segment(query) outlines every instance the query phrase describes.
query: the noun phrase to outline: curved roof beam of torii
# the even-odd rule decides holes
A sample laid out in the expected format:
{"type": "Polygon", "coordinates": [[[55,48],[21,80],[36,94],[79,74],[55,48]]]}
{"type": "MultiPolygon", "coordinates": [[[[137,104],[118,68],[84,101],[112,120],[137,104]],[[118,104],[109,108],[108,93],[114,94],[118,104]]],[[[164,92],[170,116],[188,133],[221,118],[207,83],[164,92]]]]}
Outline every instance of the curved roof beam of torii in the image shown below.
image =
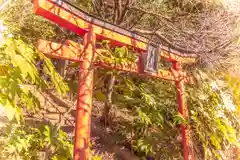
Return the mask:
{"type": "MultiPolygon", "coordinates": [[[[97,40],[110,40],[112,44],[118,46],[122,46],[126,45],[134,47],[137,51],[146,51],[147,49],[149,40],[145,37],[139,35],[117,26],[101,20],[97,18],[90,15],[69,3],[69,2],[62,0],[33,0],[35,9],[35,13],[44,17],[54,22],[59,25],[68,29],[82,36],[88,31],[90,27],[97,36],[97,40]]],[[[161,53],[161,57],[166,59],[170,61],[177,61],[183,63],[195,63],[197,60],[197,55],[193,54],[183,54],[164,46],[160,45],[161,53]]]]}

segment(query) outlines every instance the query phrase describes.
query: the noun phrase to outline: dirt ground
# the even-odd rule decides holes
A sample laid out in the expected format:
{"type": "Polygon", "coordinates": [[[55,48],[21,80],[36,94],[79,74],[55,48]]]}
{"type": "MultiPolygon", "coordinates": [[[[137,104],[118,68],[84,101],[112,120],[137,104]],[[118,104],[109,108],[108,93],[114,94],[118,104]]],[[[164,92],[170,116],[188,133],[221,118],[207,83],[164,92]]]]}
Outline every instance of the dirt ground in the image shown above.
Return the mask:
{"type": "MultiPolygon", "coordinates": [[[[111,123],[107,126],[100,122],[100,118],[102,114],[101,111],[103,111],[104,103],[94,100],[93,101],[92,113],[91,126],[91,149],[95,155],[100,155],[103,160],[138,160],[139,158],[131,153],[123,144],[125,144],[121,142],[126,138],[119,135],[118,130],[117,132],[120,123],[131,121],[132,116],[127,116],[127,110],[121,110],[113,107],[110,114],[112,118],[111,123]]],[[[63,98],[61,99],[52,93],[48,94],[45,98],[52,103],[51,105],[53,108],[53,105],[58,108],[57,111],[63,111],[62,115],[67,112],[69,112],[60,120],[54,122],[56,123],[62,123],[62,129],[66,131],[72,138],[74,134],[74,122],[76,114],[75,113],[75,107],[76,103],[63,98]],[[68,107],[67,111],[63,109],[63,106],[68,107]],[[73,108],[69,110],[70,106],[73,108]],[[72,106],[68,105],[71,104],[72,106]]],[[[49,113],[45,113],[45,117],[53,117],[53,113],[48,116],[49,113]]],[[[44,106],[49,109],[48,104],[45,99],[44,106]]]]}

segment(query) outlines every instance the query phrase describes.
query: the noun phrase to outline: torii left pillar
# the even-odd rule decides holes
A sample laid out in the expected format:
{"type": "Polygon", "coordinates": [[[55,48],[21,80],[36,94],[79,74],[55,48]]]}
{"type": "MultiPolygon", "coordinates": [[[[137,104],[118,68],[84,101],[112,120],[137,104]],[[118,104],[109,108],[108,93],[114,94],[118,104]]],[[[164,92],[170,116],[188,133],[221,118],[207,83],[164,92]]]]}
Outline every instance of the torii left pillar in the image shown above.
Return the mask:
{"type": "Polygon", "coordinates": [[[91,27],[89,27],[90,29],[84,36],[83,44],[84,46],[83,60],[80,64],[79,79],[79,84],[78,95],[76,112],[75,127],[75,131],[74,160],[89,160],[90,158],[90,153],[89,149],[90,137],[91,118],[92,102],[93,80],[93,70],[92,66],[94,58],[95,52],[96,35],[93,33],[91,27]]]}

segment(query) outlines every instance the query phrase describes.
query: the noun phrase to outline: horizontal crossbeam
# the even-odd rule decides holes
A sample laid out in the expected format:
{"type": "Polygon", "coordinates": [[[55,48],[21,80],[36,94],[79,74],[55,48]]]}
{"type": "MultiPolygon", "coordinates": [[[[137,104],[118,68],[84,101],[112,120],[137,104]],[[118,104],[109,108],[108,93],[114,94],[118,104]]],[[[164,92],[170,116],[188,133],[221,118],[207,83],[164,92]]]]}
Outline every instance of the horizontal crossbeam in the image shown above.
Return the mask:
{"type": "MultiPolygon", "coordinates": [[[[191,76],[187,76],[185,72],[180,72],[180,73],[175,70],[171,68],[169,71],[165,70],[159,69],[157,73],[152,73],[144,72],[143,64],[141,63],[142,57],[143,59],[142,54],[139,54],[137,63],[125,64],[121,64],[119,65],[107,63],[103,61],[98,60],[94,61],[94,65],[96,66],[113,69],[122,71],[129,72],[152,77],[174,81],[178,81],[183,78],[186,83],[193,83],[193,80],[191,76]]],[[[39,51],[43,53],[49,57],[60,59],[67,59],[72,61],[79,62],[83,61],[81,54],[82,52],[83,54],[84,49],[83,45],[77,43],[72,41],[66,41],[62,44],[44,40],[38,40],[36,47],[37,47],[39,51]]],[[[100,54],[109,51],[107,51],[103,49],[96,49],[96,54],[100,54]]]]}

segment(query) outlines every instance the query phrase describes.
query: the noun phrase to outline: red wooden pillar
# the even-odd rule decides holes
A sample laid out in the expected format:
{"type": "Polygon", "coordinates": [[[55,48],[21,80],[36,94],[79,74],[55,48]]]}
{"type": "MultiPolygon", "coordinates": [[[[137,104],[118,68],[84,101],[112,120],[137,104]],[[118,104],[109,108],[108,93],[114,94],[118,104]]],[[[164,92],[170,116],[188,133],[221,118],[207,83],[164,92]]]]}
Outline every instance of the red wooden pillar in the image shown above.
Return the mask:
{"type": "MultiPolygon", "coordinates": [[[[173,69],[175,69],[176,70],[178,74],[179,80],[176,81],[177,96],[178,110],[182,115],[185,118],[183,119],[187,119],[188,117],[188,112],[186,104],[185,106],[184,98],[184,94],[183,96],[184,90],[184,81],[180,76],[179,72],[182,70],[181,65],[179,62],[174,62],[173,65],[173,69]]],[[[181,126],[182,137],[182,141],[184,152],[184,160],[192,160],[193,158],[191,154],[190,156],[190,149],[189,142],[190,142],[188,129],[183,123],[181,126]]]]}
{"type": "Polygon", "coordinates": [[[90,133],[91,115],[92,101],[93,79],[93,70],[91,67],[94,58],[96,37],[94,33],[93,33],[91,29],[89,32],[85,34],[83,43],[84,47],[84,53],[83,60],[80,64],[79,79],[79,86],[77,104],[75,124],[75,133],[74,154],[74,160],[89,160],[90,158],[89,144],[90,140],[90,133]]]}

